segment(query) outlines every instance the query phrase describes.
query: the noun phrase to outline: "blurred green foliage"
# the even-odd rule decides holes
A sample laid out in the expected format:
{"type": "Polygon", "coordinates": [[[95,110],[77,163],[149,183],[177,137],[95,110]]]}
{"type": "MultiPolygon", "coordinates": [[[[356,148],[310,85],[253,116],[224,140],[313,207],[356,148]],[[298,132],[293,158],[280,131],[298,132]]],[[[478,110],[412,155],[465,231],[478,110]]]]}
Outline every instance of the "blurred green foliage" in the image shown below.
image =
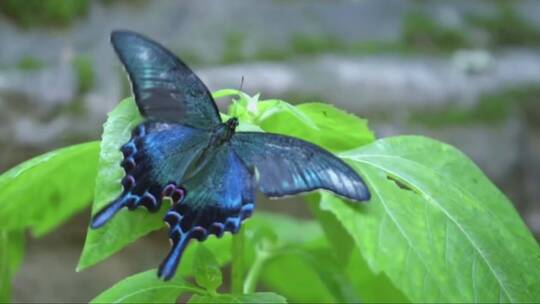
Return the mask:
{"type": "Polygon", "coordinates": [[[78,17],[86,14],[89,8],[90,1],[86,0],[26,0],[2,0],[0,3],[0,11],[5,15],[11,19],[17,24],[23,27],[40,26],[65,26],[70,24],[78,17]]]}
{"type": "Polygon", "coordinates": [[[473,26],[483,30],[489,34],[491,46],[535,46],[540,45],[540,29],[535,26],[522,17],[514,6],[509,2],[500,2],[497,6],[497,11],[495,15],[489,17],[474,15],[468,16],[468,22],[473,26]]]}
{"type": "Polygon", "coordinates": [[[45,65],[42,61],[36,58],[29,56],[24,56],[19,60],[17,64],[17,68],[18,68],[25,71],[31,71],[38,70],[44,67],[45,65]]]}
{"type": "Polygon", "coordinates": [[[221,61],[222,63],[227,64],[236,62],[244,60],[243,49],[245,42],[245,34],[238,32],[229,32],[224,38],[224,43],[222,56],[221,61]]]}
{"type": "Polygon", "coordinates": [[[89,91],[93,88],[95,82],[95,78],[94,71],[92,65],[92,60],[90,56],[84,55],[80,55],[75,57],[72,63],[75,71],[78,83],[78,93],[81,94],[87,93],[89,91]]]}
{"type": "Polygon", "coordinates": [[[481,47],[495,48],[509,46],[540,45],[540,29],[529,22],[521,15],[513,4],[508,2],[499,2],[496,7],[496,12],[493,16],[473,14],[465,15],[461,26],[446,26],[434,17],[419,9],[406,12],[403,18],[401,39],[396,41],[360,40],[346,40],[333,33],[312,33],[298,32],[291,35],[288,42],[281,46],[269,45],[258,46],[252,54],[246,54],[245,49],[246,37],[245,33],[233,32],[225,36],[222,56],[218,63],[227,64],[238,62],[262,60],[267,61],[278,61],[300,55],[314,55],[328,53],[351,55],[364,55],[386,53],[413,54],[424,53],[438,53],[446,54],[462,48],[481,47]],[[479,30],[485,32],[489,40],[489,45],[481,45],[484,43],[473,37],[473,33],[479,30]]]}
{"type": "Polygon", "coordinates": [[[467,47],[469,45],[465,33],[456,28],[453,28],[440,25],[437,21],[427,14],[418,11],[414,11],[407,14],[404,19],[402,38],[404,44],[420,51],[425,50],[453,50],[459,48],[467,47]]]}
{"type": "Polygon", "coordinates": [[[514,110],[525,109],[524,113],[534,113],[539,111],[540,107],[539,99],[540,93],[540,88],[532,86],[525,86],[527,87],[515,88],[495,93],[491,93],[480,96],[479,101],[474,107],[467,107],[454,105],[450,105],[449,108],[443,111],[431,112],[421,112],[412,114],[410,118],[412,122],[426,125],[432,127],[443,127],[451,125],[462,125],[484,123],[496,123],[505,120],[511,115],[514,110]]]}

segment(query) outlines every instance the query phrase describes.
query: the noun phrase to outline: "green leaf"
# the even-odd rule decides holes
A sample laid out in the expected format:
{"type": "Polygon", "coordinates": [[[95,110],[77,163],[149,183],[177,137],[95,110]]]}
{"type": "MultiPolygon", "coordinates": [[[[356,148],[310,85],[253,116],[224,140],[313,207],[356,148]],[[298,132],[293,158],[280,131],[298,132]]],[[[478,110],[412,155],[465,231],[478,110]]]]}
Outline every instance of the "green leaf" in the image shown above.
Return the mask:
{"type": "Polygon", "coordinates": [[[209,291],[214,294],[217,289],[222,283],[222,275],[219,264],[213,254],[203,245],[198,244],[196,252],[196,258],[193,264],[193,271],[197,285],[203,287],[209,291]]]}
{"type": "Polygon", "coordinates": [[[538,302],[540,298],[540,251],[538,245],[509,201],[468,158],[452,147],[426,138],[405,136],[382,139],[371,145],[342,154],[364,177],[371,190],[372,198],[368,204],[355,204],[347,203],[326,193],[322,194],[321,207],[334,213],[354,239],[371,268],[376,272],[382,271],[414,302],[538,302]]]}
{"type": "Polygon", "coordinates": [[[285,298],[275,293],[269,292],[259,292],[257,293],[237,295],[227,294],[222,294],[214,296],[206,295],[193,295],[191,299],[187,303],[287,303],[285,298]]]}
{"type": "MultiPolygon", "coordinates": [[[[350,288],[356,289],[358,295],[362,301],[370,303],[375,302],[387,302],[402,303],[409,302],[406,298],[392,283],[384,273],[375,274],[368,266],[366,262],[361,256],[359,251],[356,247],[353,239],[343,226],[337,219],[333,213],[320,209],[319,205],[320,195],[316,194],[312,194],[307,197],[312,211],[321,225],[330,244],[336,260],[335,265],[330,269],[346,269],[344,276],[349,280],[345,283],[352,285],[350,288]]],[[[344,292],[338,293],[334,292],[333,295],[343,295],[337,300],[350,302],[351,298],[344,297],[351,293],[344,292]]],[[[328,260],[333,260],[330,256],[328,260]]]]}
{"type": "Polygon", "coordinates": [[[261,229],[270,229],[278,238],[276,246],[285,246],[289,244],[307,243],[322,238],[322,231],[317,222],[310,220],[304,220],[280,214],[262,211],[255,212],[253,217],[245,221],[242,229],[246,229],[246,236],[252,240],[261,229]]]}
{"type": "MultiPolygon", "coordinates": [[[[375,274],[368,266],[356,246],[352,237],[337,219],[334,214],[328,211],[320,209],[319,203],[320,199],[320,194],[310,194],[307,198],[312,211],[321,225],[328,241],[339,264],[333,267],[338,270],[341,267],[346,269],[346,275],[348,279],[348,284],[353,285],[362,301],[367,303],[380,302],[389,303],[387,302],[402,303],[409,302],[407,298],[396,288],[384,273],[375,274]]],[[[343,297],[342,301],[348,300],[343,297]]]]}
{"type": "Polygon", "coordinates": [[[349,259],[349,263],[346,267],[348,276],[350,282],[358,292],[361,300],[365,303],[410,303],[410,301],[391,281],[385,273],[381,272],[376,274],[371,270],[366,261],[362,256],[360,251],[357,247],[352,253],[349,259]]]}
{"type": "Polygon", "coordinates": [[[264,259],[260,278],[264,285],[270,287],[295,302],[318,302],[353,301],[357,300],[352,285],[348,283],[344,268],[339,266],[335,259],[331,255],[329,247],[318,224],[311,220],[302,220],[283,215],[257,212],[253,218],[246,222],[246,233],[248,241],[247,251],[252,251],[245,255],[249,260],[264,259]],[[282,273],[287,268],[287,274],[282,273]],[[254,255],[258,258],[249,258],[254,255]]]}
{"type": "Polygon", "coordinates": [[[361,119],[356,116],[336,108],[332,105],[321,103],[306,103],[293,107],[304,116],[300,120],[298,116],[289,111],[282,111],[273,114],[260,122],[260,127],[266,131],[297,137],[319,145],[324,148],[334,152],[352,149],[369,143],[374,140],[374,135],[368,127],[367,120],[361,119]],[[306,122],[308,121],[313,122],[315,128],[306,122]]]}
{"type": "Polygon", "coordinates": [[[261,276],[262,280],[266,286],[268,286],[284,295],[293,302],[325,303],[334,302],[359,302],[358,296],[353,286],[350,282],[344,267],[340,265],[333,255],[332,249],[328,247],[328,243],[319,241],[319,246],[312,248],[314,244],[290,245],[274,252],[273,257],[269,259],[265,266],[261,276]],[[283,273],[286,268],[286,274],[283,273]],[[320,245],[324,245],[321,249],[320,245]]]}
{"type": "Polygon", "coordinates": [[[213,92],[212,95],[214,99],[218,99],[220,98],[233,96],[237,96],[239,97],[243,95],[247,96],[245,93],[239,90],[233,89],[222,89],[213,92]]]}
{"type": "Polygon", "coordinates": [[[13,276],[16,272],[21,264],[24,253],[24,231],[14,231],[0,230],[0,303],[6,303],[10,302],[11,294],[11,281],[13,276]]]}
{"type": "MultiPolygon", "coordinates": [[[[94,214],[107,204],[116,198],[121,192],[121,185],[120,181],[124,174],[120,164],[122,157],[119,147],[128,141],[131,135],[131,130],[142,121],[137,108],[132,98],[124,99],[110,114],[107,121],[104,125],[95,188],[95,197],[92,208],[92,214],[94,214]]],[[[161,214],[151,214],[142,210],[133,211],[121,210],[112,221],[99,229],[88,229],[84,247],[77,269],[78,271],[90,266],[106,258],[140,237],[164,226],[161,214]]]]}
{"type": "Polygon", "coordinates": [[[305,111],[302,111],[300,107],[294,106],[284,101],[283,100],[272,100],[266,100],[259,103],[258,107],[259,113],[256,120],[259,125],[264,125],[265,122],[271,121],[281,114],[286,114],[286,116],[289,116],[304,126],[313,129],[310,131],[318,131],[320,130],[314,119],[305,113],[305,111]]]}
{"type": "Polygon", "coordinates": [[[1,230],[0,233],[0,303],[9,303],[11,298],[11,259],[9,251],[9,247],[8,232],[5,230],[1,230]]]}
{"type": "Polygon", "coordinates": [[[337,258],[343,265],[347,265],[351,253],[355,247],[354,241],[341,224],[331,212],[320,209],[319,203],[320,201],[320,194],[316,193],[313,193],[306,196],[305,198],[313,214],[320,224],[328,241],[334,249],[337,258]]]}
{"type": "Polygon", "coordinates": [[[155,269],[147,271],[128,277],[117,283],[94,298],[90,303],[176,303],[176,299],[185,292],[203,292],[203,290],[193,286],[183,280],[178,276],[169,281],[164,281],[157,278],[155,269]]]}
{"type": "Polygon", "coordinates": [[[0,221],[2,229],[13,230],[20,230],[31,227],[34,235],[40,236],[50,231],[84,208],[90,203],[93,196],[93,189],[96,173],[99,145],[96,141],[60,149],[44,154],[22,163],[11,169],[0,176],[0,221]]]}

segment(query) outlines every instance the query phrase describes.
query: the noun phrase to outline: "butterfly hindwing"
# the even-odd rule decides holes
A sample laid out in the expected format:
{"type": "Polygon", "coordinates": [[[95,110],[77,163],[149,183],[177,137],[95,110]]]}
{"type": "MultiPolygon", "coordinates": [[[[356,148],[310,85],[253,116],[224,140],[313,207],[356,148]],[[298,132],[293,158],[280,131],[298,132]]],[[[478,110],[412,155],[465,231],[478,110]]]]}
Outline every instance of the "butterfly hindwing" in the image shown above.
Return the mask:
{"type": "Polygon", "coordinates": [[[219,237],[226,231],[236,233],[240,227],[242,220],[250,216],[254,208],[255,196],[255,187],[252,173],[244,164],[227,143],[216,150],[202,170],[191,179],[185,182],[183,186],[187,189],[187,194],[181,202],[174,205],[166,215],[165,220],[170,228],[170,238],[173,245],[168,255],[159,268],[158,276],[167,280],[174,275],[183,251],[190,239],[194,238],[203,241],[208,235],[213,234],[219,237]]]}
{"type": "Polygon", "coordinates": [[[122,180],[123,191],[118,198],[101,210],[93,217],[91,227],[99,228],[112,218],[121,208],[127,207],[131,210],[144,205],[149,211],[157,211],[160,206],[166,185],[175,185],[180,183],[191,162],[198,157],[208,143],[210,136],[209,132],[179,124],[173,124],[149,121],[141,124],[133,130],[131,139],[121,147],[123,158],[121,165],[124,169],[125,175],[122,180]]]}
{"type": "Polygon", "coordinates": [[[114,31],[111,35],[111,42],[129,76],[136,102],[142,115],[148,118],[172,122],[177,122],[200,128],[208,129],[220,123],[221,121],[218,110],[208,90],[201,80],[181,61],[173,54],[158,43],[134,32],[124,31],[114,31]]]}
{"type": "Polygon", "coordinates": [[[340,159],[323,149],[311,143],[292,137],[276,134],[257,132],[238,132],[231,138],[231,145],[243,162],[256,168],[258,175],[258,184],[261,191],[269,197],[280,197],[318,189],[326,189],[344,197],[358,201],[368,200],[370,196],[369,191],[361,177],[340,159]]]}

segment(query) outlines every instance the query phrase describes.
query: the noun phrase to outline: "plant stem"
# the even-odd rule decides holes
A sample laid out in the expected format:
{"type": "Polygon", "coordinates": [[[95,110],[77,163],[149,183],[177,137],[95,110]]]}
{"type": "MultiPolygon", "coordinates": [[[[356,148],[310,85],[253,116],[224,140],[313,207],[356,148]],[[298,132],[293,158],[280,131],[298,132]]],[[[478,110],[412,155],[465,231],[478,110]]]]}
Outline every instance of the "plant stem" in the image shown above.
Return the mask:
{"type": "Polygon", "coordinates": [[[231,292],[234,294],[242,294],[242,289],[244,273],[243,265],[244,261],[244,240],[245,236],[244,233],[244,229],[240,229],[237,234],[233,238],[231,251],[232,257],[231,282],[231,292]]]}
{"type": "Polygon", "coordinates": [[[270,256],[267,252],[259,251],[256,256],[255,260],[248,273],[245,280],[243,288],[243,294],[253,293],[255,290],[259,275],[263,265],[270,256]]]}

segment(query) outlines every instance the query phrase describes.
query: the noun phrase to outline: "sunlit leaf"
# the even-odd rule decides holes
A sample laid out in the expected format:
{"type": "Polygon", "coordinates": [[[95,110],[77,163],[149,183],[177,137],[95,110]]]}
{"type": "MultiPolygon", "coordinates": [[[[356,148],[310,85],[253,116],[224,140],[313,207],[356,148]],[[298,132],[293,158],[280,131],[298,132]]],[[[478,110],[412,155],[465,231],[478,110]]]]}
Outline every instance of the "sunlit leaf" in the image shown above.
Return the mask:
{"type": "Polygon", "coordinates": [[[99,151],[99,142],[90,142],[60,149],[44,154],[22,163],[6,172],[0,175],[0,229],[15,230],[21,230],[27,228],[31,228],[34,234],[38,236],[47,233],[90,204],[92,199],[99,151]]]}
{"type": "MultiPolygon", "coordinates": [[[[354,240],[333,213],[319,208],[320,195],[316,194],[311,194],[308,198],[311,208],[322,227],[329,243],[332,252],[336,260],[334,268],[343,270],[342,276],[346,276],[351,287],[356,289],[357,295],[364,302],[384,302],[405,303],[409,301],[393,284],[384,273],[380,273],[376,274],[371,270],[355,245],[354,240]]],[[[349,299],[342,297],[341,301],[345,301],[349,299]]]]}
{"type": "Polygon", "coordinates": [[[206,295],[194,295],[187,303],[287,303],[287,300],[283,297],[275,293],[269,292],[259,292],[257,293],[237,295],[227,294],[222,294],[214,296],[206,295]]]}
{"type": "Polygon", "coordinates": [[[218,287],[222,285],[222,275],[219,264],[213,254],[203,245],[199,244],[197,247],[195,255],[196,255],[193,265],[193,271],[197,285],[203,287],[211,292],[215,292],[218,287]]]}
{"type": "MultiPolygon", "coordinates": [[[[132,130],[142,119],[132,98],[124,99],[110,114],[107,121],[104,125],[95,189],[95,196],[92,208],[93,214],[117,197],[121,192],[121,185],[120,181],[124,174],[123,170],[120,166],[122,155],[119,149],[121,145],[128,141],[132,130]]],[[[131,212],[124,210],[117,214],[113,220],[99,229],[94,230],[89,228],[87,234],[83,251],[79,261],[78,270],[81,270],[102,260],[144,235],[163,226],[160,214],[150,214],[142,209],[131,212]]]]}
{"type": "Polygon", "coordinates": [[[538,302],[540,291],[540,251],[538,245],[507,198],[493,185],[473,163],[457,150],[447,145],[421,137],[394,137],[380,140],[373,144],[341,155],[353,165],[364,177],[372,192],[372,200],[365,205],[349,204],[326,193],[322,195],[321,207],[334,213],[354,239],[364,257],[375,272],[383,271],[403,293],[414,302],[538,302]]]}
{"type": "Polygon", "coordinates": [[[260,122],[260,127],[265,131],[297,137],[319,145],[333,152],[348,150],[367,144],[374,140],[374,133],[368,128],[367,121],[337,108],[329,104],[317,103],[305,103],[295,107],[296,111],[301,112],[305,119],[299,119],[297,115],[293,115],[288,111],[282,111],[272,115],[260,122]],[[317,129],[316,130],[305,121],[310,121],[314,123],[317,129]]]}
{"type": "Polygon", "coordinates": [[[14,275],[20,266],[24,253],[24,231],[14,231],[0,230],[0,303],[6,303],[10,302],[11,296],[11,282],[14,275]]]}
{"type": "Polygon", "coordinates": [[[156,276],[156,269],[147,271],[125,278],[100,294],[90,302],[93,303],[176,303],[176,299],[185,292],[201,292],[202,290],[197,288],[186,282],[178,276],[169,281],[163,281],[156,276]]]}

